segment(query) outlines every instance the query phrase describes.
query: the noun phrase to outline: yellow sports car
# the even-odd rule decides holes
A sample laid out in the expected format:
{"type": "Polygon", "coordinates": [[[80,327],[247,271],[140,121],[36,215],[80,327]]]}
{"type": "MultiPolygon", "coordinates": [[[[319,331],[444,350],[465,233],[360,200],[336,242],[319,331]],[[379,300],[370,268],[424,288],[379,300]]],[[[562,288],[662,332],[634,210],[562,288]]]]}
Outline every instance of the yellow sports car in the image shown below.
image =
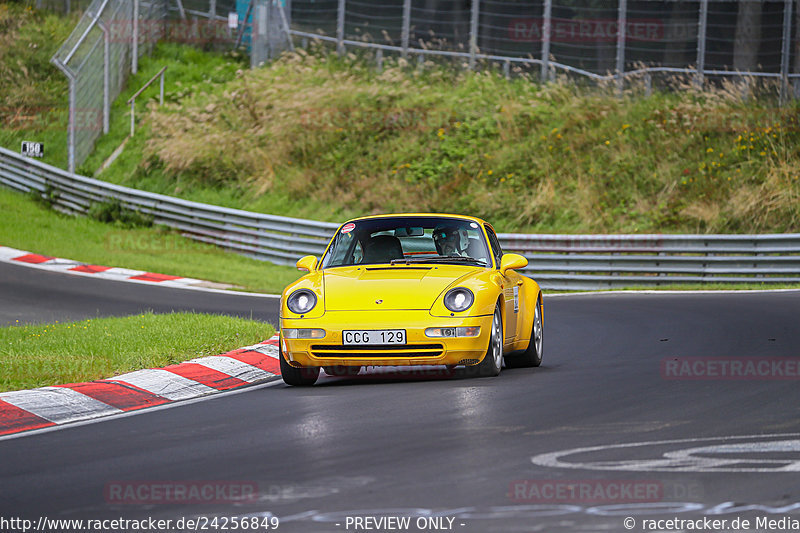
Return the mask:
{"type": "Polygon", "coordinates": [[[504,254],[492,226],[476,217],[434,214],[401,214],[363,217],[346,222],[339,227],[320,260],[310,255],[298,260],[297,267],[309,272],[284,290],[281,301],[280,364],[283,380],[289,385],[308,386],[316,382],[321,367],[331,375],[355,375],[365,366],[465,365],[476,376],[498,376],[505,361],[510,366],[539,366],[542,360],[543,304],[541,289],[536,282],[514,271],[527,265],[527,259],[517,254],[504,254]]]}

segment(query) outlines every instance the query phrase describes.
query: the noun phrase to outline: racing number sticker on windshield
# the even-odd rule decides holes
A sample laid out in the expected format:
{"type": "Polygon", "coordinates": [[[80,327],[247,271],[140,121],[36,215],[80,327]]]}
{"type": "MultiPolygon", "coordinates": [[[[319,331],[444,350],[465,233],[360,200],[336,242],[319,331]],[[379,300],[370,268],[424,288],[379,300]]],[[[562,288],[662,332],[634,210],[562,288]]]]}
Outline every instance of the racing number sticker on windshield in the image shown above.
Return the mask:
{"type": "Polygon", "coordinates": [[[351,232],[355,227],[355,223],[348,223],[343,226],[340,233],[345,234],[351,232]]]}

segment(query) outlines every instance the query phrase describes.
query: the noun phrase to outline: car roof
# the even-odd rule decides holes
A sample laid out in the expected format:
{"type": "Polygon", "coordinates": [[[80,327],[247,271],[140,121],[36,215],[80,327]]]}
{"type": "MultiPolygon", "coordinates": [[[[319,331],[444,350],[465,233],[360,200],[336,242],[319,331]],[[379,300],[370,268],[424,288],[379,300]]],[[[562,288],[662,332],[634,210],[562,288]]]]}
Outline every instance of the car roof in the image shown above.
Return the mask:
{"type": "Polygon", "coordinates": [[[344,223],[373,219],[386,218],[417,217],[434,217],[449,218],[473,221],[482,224],[486,224],[486,222],[479,218],[471,216],[454,214],[434,213],[395,213],[391,214],[371,215],[355,218],[344,223]]]}

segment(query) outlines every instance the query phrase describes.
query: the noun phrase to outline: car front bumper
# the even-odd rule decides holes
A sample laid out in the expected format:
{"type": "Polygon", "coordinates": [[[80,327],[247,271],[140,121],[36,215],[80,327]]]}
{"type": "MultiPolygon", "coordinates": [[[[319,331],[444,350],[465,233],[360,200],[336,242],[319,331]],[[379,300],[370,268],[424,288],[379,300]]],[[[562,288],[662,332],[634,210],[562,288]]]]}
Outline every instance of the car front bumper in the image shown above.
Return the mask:
{"type": "Polygon", "coordinates": [[[378,312],[326,311],[322,317],[315,319],[281,319],[281,348],[288,363],[297,367],[353,366],[473,365],[479,363],[487,351],[491,329],[492,316],[462,317],[434,317],[427,311],[382,311],[378,312]],[[369,346],[361,345],[344,345],[342,332],[346,330],[402,330],[406,331],[406,344],[369,346]],[[478,337],[428,337],[425,333],[426,328],[439,327],[454,328],[476,326],[481,328],[478,337]],[[283,329],[324,329],[325,337],[316,339],[288,339],[283,336],[283,329]]]}

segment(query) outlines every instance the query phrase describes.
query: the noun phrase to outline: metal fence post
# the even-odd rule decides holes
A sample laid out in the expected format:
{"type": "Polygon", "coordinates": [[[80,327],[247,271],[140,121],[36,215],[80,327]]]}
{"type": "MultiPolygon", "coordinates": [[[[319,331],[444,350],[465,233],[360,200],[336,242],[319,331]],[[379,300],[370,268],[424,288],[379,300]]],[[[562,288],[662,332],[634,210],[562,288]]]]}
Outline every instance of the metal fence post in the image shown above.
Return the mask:
{"type": "Polygon", "coordinates": [[[409,46],[410,32],[410,22],[411,0],[404,0],[403,4],[403,8],[401,37],[402,57],[407,59],[409,46]]]}
{"type": "Polygon", "coordinates": [[[209,12],[208,16],[209,20],[213,21],[216,17],[217,13],[217,7],[216,0],[210,0],[209,3],[209,12]]]}
{"type": "Polygon", "coordinates": [[[137,74],[138,68],[138,40],[139,34],[138,30],[139,8],[139,0],[134,0],[133,5],[132,27],[131,44],[132,48],[131,61],[131,71],[133,75],[137,74]]]}
{"type": "Polygon", "coordinates": [[[479,19],[479,8],[480,0],[472,0],[470,29],[469,46],[469,70],[474,70],[476,62],[478,31],[479,19]]]}
{"type": "Polygon", "coordinates": [[[50,60],[68,79],[69,87],[68,106],[69,104],[68,119],[68,171],[74,174],[75,166],[75,77],[71,70],[59,60],[55,57],[50,60]]]}
{"type": "Polygon", "coordinates": [[[704,82],[705,59],[706,43],[707,18],[708,8],[708,0],[701,0],[698,22],[698,30],[697,53],[696,67],[697,71],[695,77],[694,82],[697,89],[702,90],[704,82]]]}
{"type": "Polygon", "coordinates": [[[545,0],[544,5],[541,56],[542,54],[541,73],[541,81],[544,82],[548,81],[549,77],[549,63],[551,39],[552,17],[552,0],[545,0]]]}
{"type": "Polygon", "coordinates": [[[133,137],[135,132],[135,102],[132,100],[130,104],[131,105],[130,114],[130,136],[133,137]]]}
{"type": "Polygon", "coordinates": [[[103,33],[104,44],[103,63],[103,134],[109,133],[110,111],[110,37],[108,27],[102,20],[98,20],[98,26],[103,33]]]}
{"type": "Polygon", "coordinates": [[[337,21],[337,54],[341,57],[345,54],[344,42],[344,37],[345,13],[346,7],[346,0],[338,0],[337,21]]]}
{"type": "Polygon", "coordinates": [[[69,107],[68,130],[68,170],[71,174],[75,172],[76,160],[76,111],[75,106],[76,98],[76,83],[74,78],[69,79],[69,107]]]}
{"type": "Polygon", "coordinates": [[[165,80],[164,78],[165,74],[165,68],[161,73],[159,87],[159,105],[163,106],[164,102],[165,80]]]}
{"type": "Polygon", "coordinates": [[[616,65],[617,87],[618,95],[622,96],[624,85],[625,53],[627,17],[627,0],[619,0],[618,9],[618,20],[617,22],[618,28],[616,58],[616,65]]]}
{"type": "Polygon", "coordinates": [[[792,8],[793,0],[784,0],[783,36],[781,58],[781,74],[780,103],[783,104],[786,102],[789,91],[789,66],[792,22],[792,8]]]}

